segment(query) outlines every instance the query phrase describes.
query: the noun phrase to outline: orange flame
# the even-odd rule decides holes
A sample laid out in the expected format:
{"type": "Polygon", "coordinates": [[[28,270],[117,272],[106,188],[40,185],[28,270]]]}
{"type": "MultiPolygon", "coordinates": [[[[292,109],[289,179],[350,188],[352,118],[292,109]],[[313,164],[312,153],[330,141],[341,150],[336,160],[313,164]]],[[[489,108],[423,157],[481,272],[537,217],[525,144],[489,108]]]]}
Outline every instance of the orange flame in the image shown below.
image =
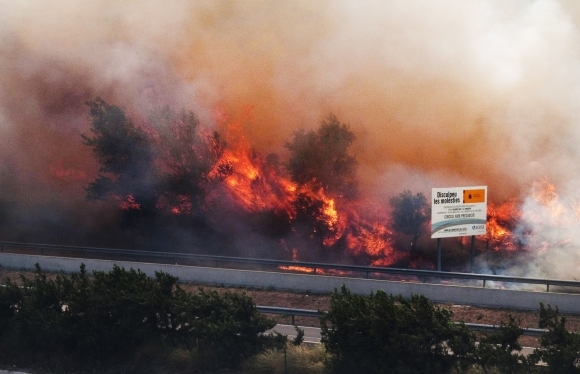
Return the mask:
{"type": "Polygon", "coordinates": [[[517,244],[517,237],[513,234],[513,230],[521,216],[521,212],[519,208],[519,204],[514,200],[510,200],[500,205],[488,204],[487,213],[487,234],[485,235],[485,239],[490,247],[495,250],[514,250],[518,249],[517,244]]]}
{"type": "MultiPolygon", "coordinates": [[[[277,165],[270,164],[254,153],[243,134],[239,123],[228,126],[227,140],[228,148],[218,162],[215,170],[227,168],[232,171],[224,180],[228,192],[241,207],[250,212],[274,211],[284,212],[290,223],[298,216],[297,203],[300,197],[316,203],[320,207],[313,219],[323,230],[322,246],[331,247],[341,242],[351,254],[356,256],[365,255],[370,257],[376,266],[389,266],[398,259],[392,246],[391,231],[387,229],[387,222],[380,222],[371,223],[361,218],[355,205],[344,201],[339,198],[327,195],[323,188],[313,188],[314,184],[298,185],[290,180],[277,165]]],[[[312,271],[312,269],[289,269],[285,270],[312,271]]],[[[296,250],[293,257],[296,261],[296,250]]]]}
{"type": "Polygon", "coordinates": [[[230,125],[227,139],[229,148],[225,150],[221,158],[217,163],[210,177],[217,173],[218,169],[226,167],[232,170],[224,181],[229,193],[248,211],[256,212],[269,210],[284,211],[291,219],[297,215],[292,203],[297,187],[294,183],[278,175],[274,167],[268,165],[260,158],[252,154],[250,145],[242,134],[240,125],[230,125]]]}

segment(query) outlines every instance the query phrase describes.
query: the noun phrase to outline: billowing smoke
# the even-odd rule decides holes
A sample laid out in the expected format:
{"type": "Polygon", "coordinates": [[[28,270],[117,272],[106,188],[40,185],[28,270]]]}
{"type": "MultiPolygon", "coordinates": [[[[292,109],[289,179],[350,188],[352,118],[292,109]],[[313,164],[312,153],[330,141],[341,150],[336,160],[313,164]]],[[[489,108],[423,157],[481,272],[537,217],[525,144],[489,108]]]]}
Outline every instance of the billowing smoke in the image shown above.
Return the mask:
{"type": "MultiPolygon", "coordinates": [[[[84,187],[95,178],[99,166],[81,137],[90,128],[85,102],[98,96],[125,108],[134,119],[146,118],[151,108],[165,105],[193,110],[204,124],[217,127],[215,112],[244,119],[241,124],[250,144],[262,153],[279,152],[297,129],[314,129],[330,112],[349,125],[357,137],[355,145],[362,196],[383,200],[405,189],[424,192],[428,197],[433,186],[488,185],[491,200],[514,198],[524,201],[523,214],[534,214],[535,207],[527,201],[534,182],[546,178],[560,189],[559,199],[573,199],[579,187],[580,119],[580,6],[574,0],[459,1],[305,1],[281,2],[235,0],[231,1],[151,0],[138,2],[53,0],[40,2],[6,2],[0,5],[0,214],[4,234],[15,240],[43,240],[81,242],[94,232],[109,231],[111,244],[118,236],[106,219],[108,207],[84,201],[84,187]],[[15,234],[14,227],[25,227],[21,234],[15,234]],[[71,226],[79,239],[71,240],[71,226]]],[[[575,247],[554,252],[553,263],[578,263],[575,247]]],[[[577,223],[562,227],[569,237],[577,223]]],[[[550,252],[538,252],[541,265],[550,252]]],[[[552,230],[546,225],[534,230],[552,230]]],[[[546,270],[543,274],[564,275],[546,270]]]]}

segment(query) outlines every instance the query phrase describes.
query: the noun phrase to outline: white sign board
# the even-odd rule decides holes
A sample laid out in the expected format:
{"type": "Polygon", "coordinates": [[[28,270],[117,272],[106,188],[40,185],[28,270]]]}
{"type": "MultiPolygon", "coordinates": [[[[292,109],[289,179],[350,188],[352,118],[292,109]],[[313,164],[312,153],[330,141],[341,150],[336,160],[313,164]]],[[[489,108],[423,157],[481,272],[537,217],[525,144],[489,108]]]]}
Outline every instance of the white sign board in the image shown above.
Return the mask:
{"type": "Polygon", "coordinates": [[[431,204],[432,208],[431,231],[431,238],[439,238],[478,235],[486,235],[487,207],[487,186],[474,186],[468,187],[433,188],[431,204]]]}

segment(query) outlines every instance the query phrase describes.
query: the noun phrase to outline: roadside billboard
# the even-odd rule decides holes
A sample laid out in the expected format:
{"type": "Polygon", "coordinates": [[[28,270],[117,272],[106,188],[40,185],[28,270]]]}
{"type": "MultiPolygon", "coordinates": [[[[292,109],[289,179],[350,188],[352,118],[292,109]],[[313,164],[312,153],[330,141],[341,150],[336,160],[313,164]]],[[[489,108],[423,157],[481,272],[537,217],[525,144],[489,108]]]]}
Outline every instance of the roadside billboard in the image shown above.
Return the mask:
{"type": "Polygon", "coordinates": [[[432,191],[431,209],[432,213],[431,224],[431,238],[440,238],[479,235],[486,235],[487,207],[487,186],[473,186],[469,187],[433,188],[432,191]]]}

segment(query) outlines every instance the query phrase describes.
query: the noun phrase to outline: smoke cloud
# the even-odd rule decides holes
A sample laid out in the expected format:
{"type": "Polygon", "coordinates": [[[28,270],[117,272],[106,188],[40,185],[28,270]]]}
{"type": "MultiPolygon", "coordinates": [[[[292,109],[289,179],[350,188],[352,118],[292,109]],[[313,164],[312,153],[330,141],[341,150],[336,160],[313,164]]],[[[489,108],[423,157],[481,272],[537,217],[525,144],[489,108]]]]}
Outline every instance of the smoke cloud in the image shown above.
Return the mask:
{"type": "MultiPolygon", "coordinates": [[[[96,175],[99,168],[88,147],[82,144],[81,134],[88,133],[89,123],[85,102],[99,96],[126,109],[135,118],[145,118],[153,107],[162,105],[193,110],[205,124],[214,125],[216,110],[242,120],[242,127],[251,144],[260,152],[280,152],[295,130],[316,128],[330,112],[349,125],[358,138],[355,144],[363,196],[385,199],[407,188],[430,195],[430,188],[457,185],[488,185],[491,199],[498,201],[514,196],[525,202],[535,181],[546,177],[566,194],[576,194],[580,185],[580,125],[580,6],[573,0],[457,1],[311,1],[275,2],[263,0],[200,1],[184,0],[170,1],[51,0],[40,2],[0,1],[0,219],[23,224],[81,220],[80,231],[106,225],[82,214],[107,208],[86,204],[83,189],[96,175]],[[35,214],[40,207],[51,214],[35,214]]],[[[526,202],[522,208],[531,212],[535,209],[526,202]]]]}

